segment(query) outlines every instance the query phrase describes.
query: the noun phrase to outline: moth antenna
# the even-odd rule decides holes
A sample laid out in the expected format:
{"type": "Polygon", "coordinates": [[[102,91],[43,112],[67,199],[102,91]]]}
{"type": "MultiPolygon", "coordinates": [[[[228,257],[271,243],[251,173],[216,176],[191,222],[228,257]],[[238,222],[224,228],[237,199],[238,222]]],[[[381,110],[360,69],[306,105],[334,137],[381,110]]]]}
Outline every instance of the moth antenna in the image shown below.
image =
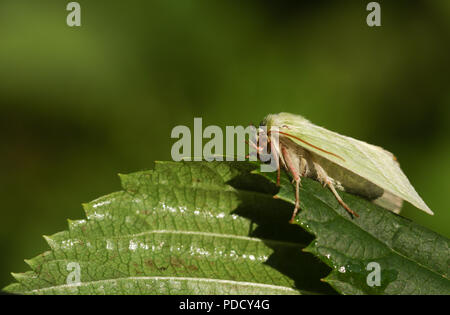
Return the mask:
{"type": "Polygon", "coordinates": [[[345,159],[338,155],[332,152],[325,150],[310,143],[300,138],[290,134],[280,131],[271,130],[267,133],[275,132],[295,139],[318,150],[325,153],[336,157],[337,158],[338,158],[345,162],[345,159]]]}

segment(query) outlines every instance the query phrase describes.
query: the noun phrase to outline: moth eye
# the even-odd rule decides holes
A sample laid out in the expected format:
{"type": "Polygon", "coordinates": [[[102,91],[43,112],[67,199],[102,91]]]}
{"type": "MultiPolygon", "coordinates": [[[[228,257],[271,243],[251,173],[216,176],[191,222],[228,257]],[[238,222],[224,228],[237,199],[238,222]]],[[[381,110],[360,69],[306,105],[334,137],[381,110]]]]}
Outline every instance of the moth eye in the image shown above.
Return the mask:
{"type": "Polygon", "coordinates": [[[282,125],[281,127],[285,129],[289,129],[291,128],[287,125],[282,125]]]}

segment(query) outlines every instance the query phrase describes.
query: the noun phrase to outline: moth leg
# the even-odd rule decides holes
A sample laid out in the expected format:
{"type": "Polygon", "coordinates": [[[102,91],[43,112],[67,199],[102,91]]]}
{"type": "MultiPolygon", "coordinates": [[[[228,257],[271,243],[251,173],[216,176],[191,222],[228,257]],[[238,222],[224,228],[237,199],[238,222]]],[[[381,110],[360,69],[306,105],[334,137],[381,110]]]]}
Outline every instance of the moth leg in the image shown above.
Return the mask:
{"type": "Polygon", "coordinates": [[[249,156],[254,156],[256,153],[256,156],[262,152],[263,148],[256,145],[253,141],[249,140],[250,141],[245,140],[246,143],[251,146],[256,150],[256,152],[252,152],[246,155],[245,158],[247,159],[251,157],[249,156]]]}
{"type": "Polygon", "coordinates": [[[299,209],[300,198],[299,197],[299,188],[301,180],[300,176],[291,160],[287,151],[284,147],[281,147],[281,149],[285,163],[289,170],[292,175],[295,182],[295,205],[293,213],[289,223],[293,223],[296,221],[294,221],[299,209]]]}
{"type": "Polygon", "coordinates": [[[314,162],[313,161],[317,174],[318,180],[323,184],[329,187],[329,188],[334,195],[337,200],[341,205],[347,211],[352,215],[356,217],[359,217],[359,215],[351,209],[350,208],[342,199],[339,195],[335,188],[333,183],[330,178],[320,165],[314,162]]]}
{"type": "Polygon", "coordinates": [[[299,178],[296,182],[295,194],[295,198],[296,198],[294,210],[290,220],[289,221],[291,224],[295,222],[295,218],[298,212],[299,208],[299,204],[300,200],[299,198],[299,194],[300,176],[299,178]]]}
{"type": "Polygon", "coordinates": [[[300,176],[305,177],[309,170],[308,169],[308,163],[306,159],[302,156],[300,159],[300,176]]]}
{"type": "Polygon", "coordinates": [[[261,153],[263,149],[262,147],[257,146],[254,142],[250,140],[250,141],[245,140],[245,142],[249,145],[250,145],[259,153],[261,153]]]}
{"type": "Polygon", "coordinates": [[[270,141],[271,150],[272,158],[276,161],[277,173],[277,180],[276,185],[279,186],[280,186],[280,177],[281,173],[280,164],[280,159],[278,155],[278,153],[272,141],[270,141]]]}

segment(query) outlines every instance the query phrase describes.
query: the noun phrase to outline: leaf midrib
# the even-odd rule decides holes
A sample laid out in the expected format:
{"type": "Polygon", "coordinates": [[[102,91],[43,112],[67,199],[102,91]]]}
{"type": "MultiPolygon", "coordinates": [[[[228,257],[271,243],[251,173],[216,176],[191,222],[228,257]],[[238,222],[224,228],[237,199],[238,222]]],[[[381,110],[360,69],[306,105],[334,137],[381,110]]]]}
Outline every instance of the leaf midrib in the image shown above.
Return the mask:
{"type": "Polygon", "coordinates": [[[304,247],[307,245],[300,243],[290,242],[278,240],[260,238],[245,236],[229,234],[215,233],[210,232],[188,231],[166,230],[156,230],[152,231],[148,231],[142,232],[135,234],[126,234],[118,236],[111,236],[109,237],[105,236],[93,238],[75,238],[73,239],[86,240],[96,240],[119,239],[125,239],[129,237],[137,237],[145,235],[156,234],[165,234],[163,233],[172,234],[198,235],[213,237],[231,238],[245,240],[260,242],[264,243],[267,242],[273,244],[280,244],[286,246],[296,246],[304,247]]]}
{"type": "Polygon", "coordinates": [[[99,283],[105,283],[118,281],[125,280],[161,280],[194,281],[198,281],[218,283],[227,284],[234,284],[239,285],[266,288],[270,288],[276,290],[290,291],[291,292],[299,293],[300,291],[292,288],[267,284],[241,281],[226,280],[222,279],[208,278],[182,277],[168,277],[154,276],[152,277],[127,277],[111,279],[107,279],[84,282],[77,283],[71,284],[66,284],[43,288],[38,289],[34,289],[26,292],[34,292],[38,293],[42,291],[55,290],[63,288],[67,288],[85,286],[94,284],[99,283]]]}

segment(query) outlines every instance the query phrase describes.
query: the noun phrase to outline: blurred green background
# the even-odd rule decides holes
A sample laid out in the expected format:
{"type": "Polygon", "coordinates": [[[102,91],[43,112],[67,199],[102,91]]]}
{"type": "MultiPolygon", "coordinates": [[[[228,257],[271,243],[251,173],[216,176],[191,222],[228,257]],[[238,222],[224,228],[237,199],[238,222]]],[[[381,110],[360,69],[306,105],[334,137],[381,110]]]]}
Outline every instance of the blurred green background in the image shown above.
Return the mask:
{"type": "Polygon", "coordinates": [[[28,270],[22,259],[35,256],[48,248],[42,237],[66,229],[66,218],[78,219],[84,216],[80,204],[121,188],[116,174],[152,168],[154,160],[170,160],[171,130],[176,125],[193,126],[193,117],[203,117],[204,125],[246,125],[259,122],[266,114],[287,111],[304,115],[313,122],[340,133],[382,146],[395,153],[414,186],[435,213],[429,216],[409,205],[404,208],[403,215],[449,237],[450,233],[450,149],[449,145],[450,103],[450,1],[380,1],[382,26],[371,28],[366,25],[366,1],[247,1],[189,0],[133,1],[80,0],[83,24],[79,29],[66,26],[66,1],[43,0],[35,1],[0,0],[0,123],[1,133],[0,288],[13,280],[9,273],[28,270]]]}

